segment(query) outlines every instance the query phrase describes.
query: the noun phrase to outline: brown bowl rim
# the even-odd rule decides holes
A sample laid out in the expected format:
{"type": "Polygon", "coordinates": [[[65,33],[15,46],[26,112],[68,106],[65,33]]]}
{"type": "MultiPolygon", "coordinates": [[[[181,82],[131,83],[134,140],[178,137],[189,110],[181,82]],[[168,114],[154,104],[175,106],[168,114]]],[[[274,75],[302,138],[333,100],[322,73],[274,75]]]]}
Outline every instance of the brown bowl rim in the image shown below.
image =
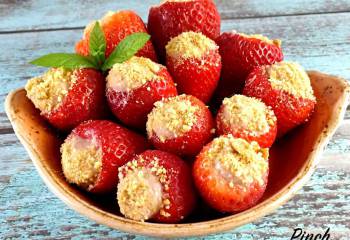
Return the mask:
{"type": "MultiPolygon", "coordinates": [[[[8,95],[5,102],[5,110],[16,135],[27,151],[34,165],[45,183],[52,192],[67,205],[74,210],[96,222],[118,230],[131,233],[157,237],[187,237],[205,235],[227,231],[238,227],[256,220],[270,213],[289,200],[309,179],[313,173],[324,148],[339,125],[345,113],[350,96],[350,87],[347,81],[342,78],[336,77],[340,81],[343,86],[343,93],[340,99],[342,107],[338,110],[338,114],[334,114],[331,118],[329,128],[320,135],[317,140],[317,147],[313,149],[305,163],[301,168],[299,172],[286,186],[269,198],[249,209],[240,213],[233,215],[213,220],[194,223],[172,224],[163,224],[133,221],[111,213],[106,212],[96,207],[92,206],[81,200],[72,193],[65,191],[65,189],[50,172],[38,157],[36,150],[30,144],[22,135],[18,130],[11,106],[11,101],[14,95],[24,88],[11,91],[8,95]]],[[[316,71],[308,71],[309,74],[321,74],[324,76],[334,77],[320,73],[316,71]]]]}

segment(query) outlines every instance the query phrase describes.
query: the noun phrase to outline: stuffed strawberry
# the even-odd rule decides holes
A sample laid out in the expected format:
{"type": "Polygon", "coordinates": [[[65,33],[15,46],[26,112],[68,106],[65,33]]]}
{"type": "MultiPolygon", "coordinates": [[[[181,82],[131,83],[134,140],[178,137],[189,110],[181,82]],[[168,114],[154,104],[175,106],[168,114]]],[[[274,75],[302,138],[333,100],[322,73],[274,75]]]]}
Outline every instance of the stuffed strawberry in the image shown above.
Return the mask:
{"type": "Polygon", "coordinates": [[[268,159],[268,149],[262,148],[255,142],[250,143],[245,140],[240,138],[236,138],[229,134],[215,139],[202,149],[196,159],[193,168],[193,174],[196,186],[200,194],[209,205],[215,209],[221,212],[233,213],[247,209],[256,204],[262,196],[266,188],[268,177],[269,168],[268,159]]]}
{"type": "Polygon", "coordinates": [[[168,0],[162,2],[160,5],[154,6],[149,10],[148,24],[148,28],[158,53],[160,57],[164,60],[165,56],[165,47],[170,40],[183,32],[192,31],[197,32],[201,32],[208,37],[214,40],[220,35],[220,16],[215,4],[212,0],[168,0]]]}
{"type": "Polygon", "coordinates": [[[107,111],[105,97],[105,79],[101,73],[93,69],[84,69],[68,70],[61,68],[53,68],[41,76],[30,79],[25,87],[28,97],[40,111],[42,116],[46,118],[53,126],[61,130],[67,131],[73,128],[85,120],[94,119],[100,119],[106,116],[107,111]]]}
{"type": "Polygon", "coordinates": [[[113,112],[124,124],[141,129],[145,128],[148,113],[152,110],[154,103],[164,98],[176,96],[177,92],[175,85],[170,75],[165,67],[145,58],[134,57],[123,63],[114,65],[107,77],[107,97],[109,105],[113,112]]]}
{"type": "Polygon", "coordinates": [[[142,152],[147,149],[148,145],[147,141],[141,136],[114,123],[107,121],[96,120],[94,121],[88,121],[83,123],[73,130],[61,147],[62,160],[61,160],[63,172],[68,182],[76,185],[90,192],[97,193],[104,193],[112,191],[116,188],[118,181],[118,168],[133,158],[137,154],[142,152]]]}
{"type": "Polygon", "coordinates": [[[267,148],[271,147],[276,137],[277,131],[277,120],[273,110],[258,99],[244,96],[242,95],[235,95],[230,98],[225,98],[216,118],[217,130],[219,135],[231,134],[235,137],[244,139],[250,142],[254,141],[258,142],[261,147],[267,148]]]}
{"type": "Polygon", "coordinates": [[[243,89],[245,81],[248,75],[253,69],[255,66],[270,65],[283,60],[283,55],[281,47],[281,40],[271,40],[264,36],[260,35],[249,35],[238,33],[234,32],[228,32],[222,33],[220,37],[216,41],[219,46],[222,59],[222,74],[216,94],[219,101],[225,97],[230,96],[235,93],[241,93],[243,89]]]}
{"type": "Polygon", "coordinates": [[[219,53],[218,47],[215,42],[201,33],[189,32],[184,32],[170,41],[166,47],[167,58],[166,62],[167,66],[177,85],[179,92],[195,96],[206,104],[210,99],[217,85],[220,76],[221,66],[221,57],[219,53]]]}
{"type": "Polygon", "coordinates": [[[120,168],[119,169],[119,181],[117,195],[118,203],[122,214],[127,218],[139,221],[151,220],[163,223],[175,223],[182,220],[191,213],[195,205],[196,198],[190,169],[185,162],[175,155],[169,153],[156,150],[149,150],[133,158],[135,159],[120,168]]]}
{"type": "MultiPolygon", "coordinates": [[[[105,36],[106,44],[106,48],[105,55],[107,59],[110,55],[118,44],[127,36],[133,33],[141,33],[139,32],[147,33],[146,27],[142,20],[135,12],[131,11],[123,10],[125,11],[112,12],[108,12],[99,22],[102,28],[103,32],[105,36]]],[[[76,44],[76,52],[81,55],[86,56],[90,55],[91,53],[89,49],[90,39],[90,34],[92,30],[95,23],[91,22],[85,29],[83,39],[76,44]]],[[[149,40],[144,47],[138,51],[137,56],[149,58],[154,61],[157,61],[157,57],[152,44],[149,40]]]]}
{"type": "Polygon", "coordinates": [[[182,156],[195,156],[209,140],[210,141],[215,130],[213,120],[210,112],[203,102],[193,96],[187,95],[180,95],[180,96],[169,98],[155,103],[155,107],[148,116],[147,127],[147,133],[150,140],[157,149],[170,152],[182,156]]]}
{"type": "Polygon", "coordinates": [[[282,62],[269,66],[264,66],[255,68],[248,77],[244,89],[244,94],[253,97],[261,99],[264,103],[272,108],[277,118],[278,128],[278,136],[281,136],[297,126],[308,121],[315,108],[316,103],[316,99],[308,76],[304,69],[299,64],[292,62],[282,62]]]}

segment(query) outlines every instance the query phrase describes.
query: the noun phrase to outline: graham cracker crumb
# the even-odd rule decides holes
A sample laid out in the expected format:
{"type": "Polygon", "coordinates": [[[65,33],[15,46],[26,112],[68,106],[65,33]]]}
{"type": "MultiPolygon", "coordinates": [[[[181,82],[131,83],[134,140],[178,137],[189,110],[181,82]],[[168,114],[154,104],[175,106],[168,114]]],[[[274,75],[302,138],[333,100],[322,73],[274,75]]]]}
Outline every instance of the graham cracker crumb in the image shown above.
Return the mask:
{"type": "Polygon", "coordinates": [[[63,172],[68,182],[76,184],[81,187],[88,189],[92,188],[96,182],[100,173],[102,166],[102,148],[98,146],[95,140],[85,139],[75,136],[73,136],[65,141],[61,147],[61,154],[62,156],[61,161],[63,172]]]}
{"type": "Polygon", "coordinates": [[[191,101],[186,98],[186,95],[182,95],[170,98],[155,103],[155,106],[151,112],[148,116],[148,120],[146,125],[147,131],[149,137],[153,136],[154,134],[163,142],[168,139],[175,138],[181,136],[187,132],[191,130],[197,120],[196,113],[199,109],[198,106],[192,105],[191,101]]]}
{"type": "Polygon", "coordinates": [[[41,76],[30,79],[27,83],[25,87],[27,94],[27,96],[40,111],[44,113],[49,113],[57,109],[61,104],[71,88],[77,80],[75,76],[72,71],[66,70],[62,68],[58,68],[54,69],[51,69],[45,73],[41,76]]]}
{"type": "Polygon", "coordinates": [[[119,175],[120,184],[125,183],[125,180],[129,175],[132,180],[127,180],[129,183],[122,188],[118,185],[118,203],[124,205],[120,206],[126,214],[122,213],[131,219],[143,221],[149,219],[158,212],[165,217],[169,217],[171,215],[166,211],[171,208],[171,203],[168,197],[169,183],[168,173],[166,169],[159,164],[159,159],[156,157],[145,167],[138,165],[146,161],[141,156],[129,162],[125,165],[119,168],[119,175]],[[139,173],[145,179],[136,178],[134,177],[135,173],[139,173]],[[152,195],[156,195],[157,201],[154,200],[152,195]],[[146,185],[139,183],[140,181],[147,184],[146,185]],[[157,208],[153,208],[153,206],[157,206],[157,208]],[[139,189],[141,190],[135,190],[135,188],[139,189]],[[145,197],[140,197],[141,195],[145,197]],[[120,198],[121,203],[119,203],[120,198]]]}
{"type": "Polygon", "coordinates": [[[194,58],[199,59],[201,58],[210,51],[218,49],[218,47],[215,42],[207,37],[203,34],[190,31],[191,32],[185,32],[171,39],[167,45],[166,48],[167,55],[172,58],[177,59],[185,60],[190,58],[194,58]]]}
{"type": "Polygon", "coordinates": [[[239,35],[240,35],[247,38],[251,38],[258,39],[269,44],[274,45],[278,47],[281,47],[282,43],[283,42],[279,39],[276,39],[272,40],[267,37],[260,34],[254,34],[250,35],[242,33],[239,33],[239,35]]]}
{"type": "Polygon", "coordinates": [[[267,148],[262,148],[255,142],[250,143],[243,139],[235,138],[230,134],[214,139],[207,152],[207,161],[213,163],[216,170],[220,172],[226,179],[229,179],[229,186],[232,187],[236,186],[237,184],[244,188],[255,181],[262,185],[264,184],[264,177],[268,170],[268,157],[269,153],[267,148]]]}
{"type": "Polygon", "coordinates": [[[273,88],[284,91],[293,95],[299,97],[306,99],[315,100],[314,92],[313,91],[309,77],[304,69],[298,63],[292,62],[288,62],[284,61],[284,62],[277,63],[271,66],[266,66],[267,72],[268,70],[269,80],[273,88]]]}
{"type": "Polygon", "coordinates": [[[155,81],[162,80],[158,73],[163,67],[162,65],[155,63],[148,58],[138,57],[133,57],[127,61],[123,63],[119,63],[115,64],[108,74],[107,78],[107,88],[111,88],[118,91],[122,92],[126,92],[138,88],[142,86],[149,81],[155,81]]]}
{"type": "Polygon", "coordinates": [[[255,134],[260,135],[266,133],[270,130],[270,126],[276,122],[276,118],[271,108],[268,108],[261,100],[241,95],[235,95],[230,98],[225,98],[223,102],[223,111],[220,117],[223,122],[227,125],[233,128],[237,128],[243,131],[248,131],[249,134],[255,134]]]}
{"type": "Polygon", "coordinates": [[[121,213],[128,218],[139,221],[143,221],[147,220],[151,218],[161,210],[162,202],[162,185],[154,175],[147,169],[140,169],[142,170],[133,171],[129,172],[125,177],[121,179],[118,185],[117,198],[121,213]]]}

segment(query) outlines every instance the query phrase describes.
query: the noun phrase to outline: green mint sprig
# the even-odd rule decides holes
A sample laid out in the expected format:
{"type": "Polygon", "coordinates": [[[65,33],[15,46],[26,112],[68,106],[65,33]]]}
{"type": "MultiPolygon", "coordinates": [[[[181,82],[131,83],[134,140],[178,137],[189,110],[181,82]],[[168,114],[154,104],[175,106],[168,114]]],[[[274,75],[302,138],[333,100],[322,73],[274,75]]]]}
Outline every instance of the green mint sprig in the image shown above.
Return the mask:
{"type": "Polygon", "coordinates": [[[114,50],[107,59],[105,58],[106,46],[106,41],[105,36],[99,22],[96,22],[90,34],[89,45],[89,56],[83,56],[73,53],[54,53],[45,55],[30,62],[32,64],[39,66],[56,68],[61,67],[71,70],[79,68],[93,68],[104,72],[113,67],[114,64],[118,63],[122,63],[128,60],[136,54],[150,39],[150,35],[142,32],[132,34],[123,39],[115,48],[114,50]]]}

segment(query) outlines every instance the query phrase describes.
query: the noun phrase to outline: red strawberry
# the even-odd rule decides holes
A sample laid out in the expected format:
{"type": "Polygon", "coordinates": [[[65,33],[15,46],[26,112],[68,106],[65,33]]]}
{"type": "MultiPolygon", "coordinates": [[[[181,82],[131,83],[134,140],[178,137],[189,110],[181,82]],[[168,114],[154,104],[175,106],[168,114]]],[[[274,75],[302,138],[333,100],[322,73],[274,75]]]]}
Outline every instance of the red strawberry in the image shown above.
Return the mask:
{"type": "Polygon", "coordinates": [[[249,142],[254,141],[258,142],[261,147],[267,148],[271,147],[276,137],[277,131],[277,120],[275,115],[271,108],[266,106],[263,102],[258,99],[248,97],[241,95],[235,95],[230,98],[225,98],[216,118],[218,134],[222,135],[231,133],[235,138],[243,138],[249,142]]]}
{"type": "Polygon", "coordinates": [[[130,162],[119,169],[119,180],[117,197],[119,206],[122,214],[131,219],[139,221],[152,220],[164,223],[175,223],[180,221],[190,214],[194,207],[196,200],[190,169],[185,162],[175,155],[169,153],[156,150],[149,150],[137,156],[130,162]]]}
{"type": "Polygon", "coordinates": [[[217,44],[219,45],[222,58],[222,72],[221,77],[216,95],[220,101],[225,97],[230,96],[235,93],[241,93],[244,86],[244,82],[248,75],[253,69],[255,66],[270,65],[283,60],[283,55],[281,47],[281,40],[271,40],[261,35],[247,35],[234,32],[227,32],[222,34],[217,40],[217,44]]]}
{"type": "MultiPolygon", "coordinates": [[[[106,57],[108,57],[113,51],[116,46],[126,37],[134,33],[143,32],[147,33],[146,26],[142,20],[135,12],[131,11],[123,10],[125,11],[113,12],[108,12],[100,21],[101,26],[103,31],[105,35],[107,45],[106,48],[106,57]]],[[[77,53],[85,56],[89,56],[89,43],[90,33],[95,22],[88,24],[85,29],[83,39],[77,43],[75,48],[77,53]]],[[[157,57],[152,44],[150,40],[137,54],[137,56],[141,56],[152,59],[153,61],[157,61],[157,57]]]]}
{"type": "Polygon", "coordinates": [[[150,9],[148,21],[148,29],[152,36],[152,39],[157,49],[159,55],[163,60],[165,57],[165,47],[170,40],[172,38],[177,36],[183,32],[192,31],[197,32],[201,32],[208,37],[214,40],[220,35],[220,16],[215,4],[212,0],[190,0],[184,1],[168,0],[159,5],[155,6],[150,9]]]}
{"type": "Polygon", "coordinates": [[[181,95],[176,97],[165,99],[154,104],[156,106],[148,116],[147,127],[147,131],[149,139],[157,149],[170,152],[182,156],[195,156],[202,148],[212,138],[214,125],[212,117],[210,112],[203,102],[193,96],[187,95],[181,95]]]}
{"type": "Polygon", "coordinates": [[[133,158],[137,154],[147,149],[148,145],[147,141],[141,136],[129,130],[109,121],[94,120],[85,122],[75,128],[65,141],[61,148],[62,160],[61,160],[63,172],[68,182],[75,184],[84,189],[90,192],[97,193],[104,193],[112,191],[117,186],[118,180],[118,168],[133,158]]]}
{"type": "Polygon", "coordinates": [[[166,68],[161,65],[157,64],[146,58],[133,57],[128,61],[121,64],[115,64],[107,77],[107,97],[109,105],[115,115],[125,124],[129,126],[136,127],[144,130],[147,119],[147,115],[152,109],[155,102],[167,97],[177,96],[177,91],[175,85],[171,77],[166,68]]]}
{"type": "Polygon", "coordinates": [[[105,79],[101,73],[92,69],[79,69],[72,71],[65,70],[61,68],[56,69],[51,69],[43,75],[29,80],[26,86],[27,95],[45,118],[55,127],[61,130],[70,130],[82,122],[91,119],[100,119],[106,116],[107,111],[105,97],[105,79]]]}
{"type": "Polygon", "coordinates": [[[291,62],[283,62],[268,66],[264,66],[255,68],[248,77],[246,83],[243,94],[254,97],[259,98],[267,105],[273,109],[277,118],[278,126],[278,136],[281,136],[295,127],[308,121],[315,107],[316,101],[310,81],[309,77],[305,71],[299,64],[291,62]]]}
{"type": "Polygon", "coordinates": [[[255,142],[249,143],[241,138],[235,138],[230,134],[215,139],[204,148],[197,157],[193,167],[193,174],[196,186],[199,192],[206,202],[215,209],[219,211],[232,213],[245,210],[255,205],[262,196],[266,188],[269,168],[268,163],[268,149],[263,149],[255,142]]]}
{"type": "Polygon", "coordinates": [[[215,42],[201,33],[189,32],[184,32],[170,41],[166,47],[167,57],[167,66],[176,83],[180,93],[183,93],[195,96],[202,101],[208,103],[217,85],[220,76],[221,66],[221,57],[218,50],[218,47],[215,42]]]}

